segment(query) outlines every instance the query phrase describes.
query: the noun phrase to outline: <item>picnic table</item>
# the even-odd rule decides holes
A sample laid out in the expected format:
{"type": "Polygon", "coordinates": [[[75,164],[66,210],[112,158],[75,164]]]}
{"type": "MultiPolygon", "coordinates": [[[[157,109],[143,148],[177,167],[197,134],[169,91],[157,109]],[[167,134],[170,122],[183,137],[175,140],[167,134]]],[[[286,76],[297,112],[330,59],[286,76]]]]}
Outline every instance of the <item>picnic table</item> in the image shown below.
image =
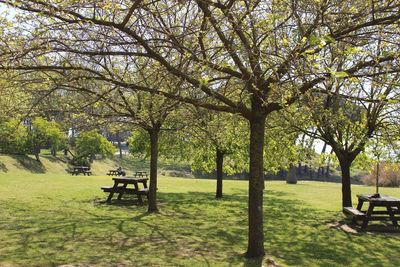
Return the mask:
{"type": "Polygon", "coordinates": [[[344,212],[352,216],[353,222],[362,221],[361,228],[365,229],[370,221],[385,221],[390,220],[394,226],[398,226],[398,220],[400,220],[400,199],[389,196],[383,195],[375,196],[377,195],[357,195],[358,199],[358,203],[357,208],[347,207],[343,209],[344,212]],[[363,206],[365,202],[369,203],[368,210],[362,210],[363,206]],[[379,207],[384,209],[377,210],[379,207]]]}
{"type": "Polygon", "coordinates": [[[73,175],[77,175],[81,174],[90,176],[93,173],[90,170],[90,168],[86,166],[76,166],[74,167],[69,170],[68,171],[73,175]]]}
{"type": "Polygon", "coordinates": [[[107,175],[112,176],[116,175],[117,176],[124,176],[123,172],[120,171],[122,170],[109,170],[107,174],[107,175]]]}
{"type": "Polygon", "coordinates": [[[148,175],[146,171],[137,171],[134,173],[134,177],[141,178],[148,178],[148,175]]]}
{"type": "Polygon", "coordinates": [[[129,177],[125,177],[119,178],[120,177],[115,177],[114,179],[113,177],[114,185],[112,186],[105,186],[101,187],[102,191],[110,193],[106,201],[111,203],[112,198],[115,193],[119,193],[117,199],[120,200],[124,194],[129,194],[136,195],[139,203],[143,203],[142,195],[143,196],[144,194],[147,198],[148,196],[148,189],[147,184],[148,178],[129,177]],[[143,184],[144,189],[143,187],[142,190],[139,186],[140,183],[143,184]],[[133,185],[133,188],[128,187],[128,185],[133,185]]]}

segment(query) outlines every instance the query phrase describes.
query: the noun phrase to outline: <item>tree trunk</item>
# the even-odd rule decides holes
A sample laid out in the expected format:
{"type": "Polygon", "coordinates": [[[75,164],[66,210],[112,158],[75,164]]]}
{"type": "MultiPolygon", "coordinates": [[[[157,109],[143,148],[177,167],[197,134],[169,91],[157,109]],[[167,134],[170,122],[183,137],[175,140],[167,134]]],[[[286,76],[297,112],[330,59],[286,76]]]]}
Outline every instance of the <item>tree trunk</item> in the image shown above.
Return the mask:
{"type": "Polygon", "coordinates": [[[263,201],[264,179],[263,155],[265,128],[265,116],[259,115],[250,119],[250,169],[249,188],[248,211],[248,248],[245,255],[249,258],[257,258],[265,255],[264,246],[263,217],[263,201]]]}
{"type": "MultiPolygon", "coordinates": [[[[328,180],[330,176],[330,163],[331,159],[329,155],[326,167],[325,177],[327,181],[328,180]]],[[[331,155],[333,152],[333,148],[330,153],[331,155]]]]}
{"type": "Polygon", "coordinates": [[[345,158],[343,158],[339,159],[342,175],[342,206],[345,207],[352,207],[351,188],[350,171],[351,161],[345,158]]]}
{"type": "Polygon", "coordinates": [[[298,164],[298,176],[301,177],[302,175],[302,165],[300,161],[298,164]]]}
{"type": "MultiPolygon", "coordinates": [[[[319,166],[317,176],[318,181],[320,179],[324,172],[324,168],[323,166],[319,166]]],[[[325,159],[325,154],[327,146],[327,144],[325,141],[323,147],[321,151],[321,155],[323,156],[323,159],[325,159]]]]}
{"type": "Polygon", "coordinates": [[[123,155],[122,154],[122,152],[121,139],[120,134],[121,133],[117,132],[117,140],[119,151],[119,156],[122,160],[123,155]]]}
{"type": "Polygon", "coordinates": [[[71,147],[75,147],[76,144],[75,139],[76,131],[74,126],[72,126],[71,129],[71,136],[69,142],[70,140],[70,145],[71,147]]]}
{"type": "Polygon", "coordinates": [[[157,204],[157,173],[158,151],[158,144],[159,130],[150,130],[149,132],[151,145],[150,143],[151,148],[150,159],[150,183],[149,187],[148,208],[148,212],[156,212],[158,211],[157,204]]]}
{"type": "Polygon", "coordinates": [[[223,186],[223,166],[224,154],[221,150],[217,148],[216,151],[216,160],[217,178],[216,197],[217,198],[222,198],[223,186]]]}
{"type": "Polygon", "coordinates": [[[35,158],[39,163],[40,161],[40,153],[41,149],[39,145],[35,144],[34,145],[33,153],[35,157],[35,158]]]}
{"type": "Polygon", "coordinates": [[[56,157],[57,153],[57,151],[55,147],[51,147],[51,155],[55,157],[56,157]]]}
{"type": "Polygon", "coordinates": [[[325,180],[327,181],[330,177],[330,162],[328,161],[325,172],[325,180]]]}
{"type": "Polygon", "coordinates": [[[295,165],[291,164],[290,165],[288,174],[287,172],[286,183],[288,184],[297,184],[297,169],[295,165]]]}

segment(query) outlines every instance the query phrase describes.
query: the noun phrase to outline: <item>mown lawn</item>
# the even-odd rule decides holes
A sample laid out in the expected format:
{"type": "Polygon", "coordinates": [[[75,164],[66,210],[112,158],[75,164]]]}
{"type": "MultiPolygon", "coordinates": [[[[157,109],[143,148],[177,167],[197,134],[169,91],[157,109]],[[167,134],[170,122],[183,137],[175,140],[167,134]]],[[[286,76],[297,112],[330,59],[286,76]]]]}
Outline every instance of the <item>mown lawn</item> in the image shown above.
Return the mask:
{"type": "MultiPolygon", "coordinates": [[[[101,185],[111,184],[111,177],[99,176],[91,177],[43,174],[16,175],[0,173],[0,266],[56,266],[65,264],[83,266],[259,266],[265,262],[245,260],[241,255],[246,250],[247,230],[247,181],[226,181],[224,185],[224,200],[214,200],[214,181],[160,177],[159,187],[160,213],[147,215],[145,206],[137,206],[132,200],[110,205],[100,203],[106,196],[100,189],[101,185]]],[[[301,182],[296,185],[287,185],[283,182],[267,182],[265,202],[265,245],[267,254],[282,266],[400,266],[400,234],[365,233],[351,234],[327,227],[328,223],[344,219],[340,211],[340,185],[331,183],[301,182]]],[[[374,192],[372,187],[353,186],[354,194],[374,192]]],[[[400,189],[382,189],[383,193],[400,197],[400,189]]]]}

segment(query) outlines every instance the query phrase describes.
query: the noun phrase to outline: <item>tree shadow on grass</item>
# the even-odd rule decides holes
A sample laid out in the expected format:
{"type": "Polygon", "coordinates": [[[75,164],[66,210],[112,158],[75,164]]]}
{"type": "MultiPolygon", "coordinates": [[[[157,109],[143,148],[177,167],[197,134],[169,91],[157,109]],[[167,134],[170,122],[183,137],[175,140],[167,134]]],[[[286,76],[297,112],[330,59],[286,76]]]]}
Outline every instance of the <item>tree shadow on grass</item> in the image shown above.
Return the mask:
{"type": "Polygon", "coordinates": [[[25,155],[11,155],[11,157],[15,159],[18,163],[17,167],[21,167],[21,166],[25,169],[33,173],[46,173],[46,169],[44,165],[40,162],[25,155]]]}
{"type": "Polygon", "coordinates": [[[66,163],[64,164],[69,163],[66,160],[61,157],[57,156],[49,155],[41,155],[42,158],[45,158],[51,162],[64,163],[66,163]]]}
{"type": "MultiPolygon", "coordinates": [[[[375,242],[386,239],[385,235],[372,236],[367,233],[361,233],[354,235],[328,228],[327,223],[343,216],[339,213],[323,211],[311,208],[301,201],[284,199],[281,197],[288,197],[287,193],[275,191],[267,191],[265,202],[265,243],[267,256],[290,265],[300,266],[317,265],[350,265],[357,261],[361,264],[365,259],[373,265],[380,263],[381,256],[386,253],[385,249],[392,250],[400,244],[400,239],[389,240],[386,247],[375,249],[375,242]],[[366,255],[365,250],[375,251],[366,255]],[[363,242],[353,242],[354,238],[363,242]]],[[[183,227],[177,223],[174,228],[181,228],[177,235],[186,235],[196,240],[200,240],[201,248],[185,239],[179,241],[185,245],[175,244],[174,252],[169,256],[177,258],[187,255],[194,257],[214,258],[221,251],[230,255],[229,259],[223,259],[232,265],[255,266],[261,266],[267,264],[264,259],[249,260],[244,258],[243,253],[247,244],[247,198],[245,190],[235,190],[234,194],[226,195],[220,200],[215,199],[212,193],[189,192],[185,193],[159,193],[159,204],[164,208],[159,215],[154,215],[159,219],[166,216],[177,221],[190,221],[190,224],[183,227]]],[[[160,235],[168,229],[155,224],[144,222],[143,224],[160,235]]]]}
{"type": "MultiPolygon", "coordinates": [[[[350,234],[327,227],[327,223],[338,217],[342,218],[341,213],[323,211],[311,208],[302,201],[281,199],[289,194],[283,192],[267,191],[264,204],[265,214],[265,246],[267,255],[286,264],[295,266],[326,265],[336,266],[341,265],[351,265],[357,262],[361,264],[367,262],[372,265],[382,264],[382,259],[387,259],[386,254],[400,249],[400,238],[392,236],[388,239],[387,235],[376,233],[372,235],[368,233],[350,234]],[[376,247],[378,243],[384,243],[384,246],[376,247]]],[[[221,201],[212,200],[212,194],[207,194],[191,192],[186,194],[160,194],[160,199],[168,200],[169,204],[177,214],[186,214],[188,209],[180,207],[182,204],[195,210],[185,217],[202,213],[201,203],[207,203],[218,211],[225,210],[244,227],[237,229],[233,226],[228,227],[224,218],[230,218],[222,213],[219,219],[220,224],[214,225],[220,229],[214,232],[212,226],[202,233],[206,240],[219,239],[224,245],[220,249],[227,251],[238,243],[244,252],[247,242],[247,199],[245,190],[237,190],[238,195],[228,195],[221,201]]],[[[233,257],[229,259],[231,265],[261,266],[259,260],[246,260],[235,249],[229,252],[233,257]]],[[[394,266],[400,264],[400,259],[390,258],[388,263],[394,266]]],[[[197,219],[201,221],[215,219],[205,215],[197,219]]],[[[263,260],[261,264],[267,264],[263,260]]]]}
{"type": "MultiPolygon", "coordinates": [[[[298,200],[283,199],[288,195],[281,192],[267,191],[265,201],[265,246],[267,255],[265,259],[247,260],[243,256],[247,243],[247,198],[245,190],[235,190],[233,194],[226,195],[220,200],[215,199],[213,193],[188,192],[184,193],[158,193],[161,212],[153,214],[146,213],[146,207],[134,205],[132,200],[123,201],[117,205],[97,205],[93,200],[87,199],[70,201],[64,200],[52,209],[39,210],[17,202],[0,202],[0,210],[7,210],[10,215],[0,218],[0,228],[5,230],[10,240],[17,240],[17,247],[13,250],[0,251],[6,260],[22,265],[38,261],[38,265],[46,263],[49,265],[74,264],[114,265],[120,263],[129,266],[135,265],[182,266],[192,265],[211,266],[220,265],[241,266],[268,266],[267,257],[291,266],[316,266],[377,265],[399,266],[400,260],[394,257],[386,257],[399,251],[400,238],[366,234],[349,234],[327,227],[326,223],[336,218],[339,214],[313,209],[298,200]],[[17,223],[11,223],[13,218],[20,218],[17,223]]],[[[48,198],[53,203],[61,200],[48,198]]]]}
{"type": "Polygon", "coordinates": [[[3,172],[7,173],[8,172],[8,168],[6,166],[3,162],[0,162],[0,171],[3,172]]]}

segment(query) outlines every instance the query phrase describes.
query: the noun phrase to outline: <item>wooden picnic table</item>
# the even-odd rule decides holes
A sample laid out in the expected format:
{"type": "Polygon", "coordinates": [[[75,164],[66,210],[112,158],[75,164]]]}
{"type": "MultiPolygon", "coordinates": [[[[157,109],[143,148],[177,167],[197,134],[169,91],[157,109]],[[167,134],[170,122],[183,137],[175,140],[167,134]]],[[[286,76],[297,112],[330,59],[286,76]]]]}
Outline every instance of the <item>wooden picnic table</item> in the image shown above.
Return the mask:
{"type": "Polygon", "coordinates": [[[90,168],[86,166],[75,166],[68,171],[73,175],[77,175],[81,174],[90,176],[93,173],[90,170],[90,168]]]}
{"type": "Polygon", "coordinates": [[[398,220],[400,220],[400,199],[385,195],[381,195],[377,197],[373,195],[357,195],[358,199],[358,203],[357,208],[345,207],[343,211],[353,216],[353,222],[362,221],[361,228],[365,229],[370,221],[385,221],[390,220],[394,226],[398,226],[398,220]],[[362,210],[363,206],[365,202],[369,203],[368,210],[362,210]],[[384,208],[383,210],[381,209],[377,210],[376,208],[384,208]]]}
{"type": "Polygon", "coordinates": [[[148,189],[147,184],[148,178],[126,177],[118,178],[120,177],[115,177],[114,179],[113,177],[114,185],[112,186],[105,186],[101,187],[102,191],[110,193],[106,201],[111,203],[112,198],[115,193],[119,193],[117,199],[120,200],[124,194],[129,194],[136,195],[139,203],[143,203],[142,195],[144,195],[148,196],[148,189]],[[139,183],[143,184],[144,189],[139,187],[139,183]],[[134,187],[132,188],[128,187],[128,185],[133,185],[134,187]]]}
{"type": "Polygon", "coordinates": [[[117,176],[124,176],[123,172],[120,170],[109,170],[107,174],[107,175],[112,176],[116,175],[117,176]]]}
{"type": "Polygon", "coordinates": [[[134,175],[134,177],[141,178],[148,178],[148,175],[146,171],[136,171],[134,175]]]}

